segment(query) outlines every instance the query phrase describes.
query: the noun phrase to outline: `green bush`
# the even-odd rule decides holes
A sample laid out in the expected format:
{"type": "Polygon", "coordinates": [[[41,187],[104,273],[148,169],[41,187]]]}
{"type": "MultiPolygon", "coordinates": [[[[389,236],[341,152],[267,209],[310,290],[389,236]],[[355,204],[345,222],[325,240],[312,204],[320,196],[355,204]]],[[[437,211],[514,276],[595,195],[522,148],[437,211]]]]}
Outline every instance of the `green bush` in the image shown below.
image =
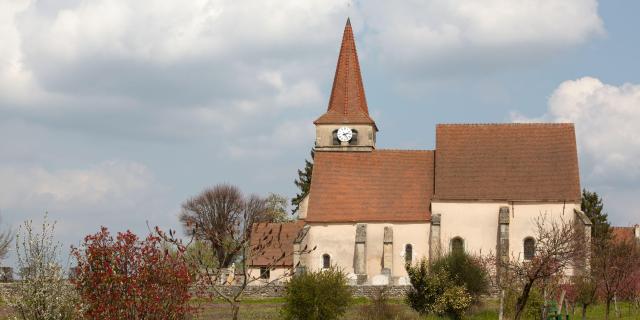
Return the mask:
{"type": "Polygon", "coordinates": [[[464,286],[456,284],[446,268],[442,267],[437,269],[433,268],[426,260],[422,260],[414,266],[407,266],[407,270],[412,287],[407,293],[406,299],[408,303],[413,309],[422,314],[428,314],[433,313],[442,316],[447,316],[457,319],[461,319],[465,312],[472,304],[472,297],[464,286]]]}
{"type": "Polygon", "coordinates": [[[489,285],[487,271],[471,256],[465,253],[453,252],[433,262],[432,268],[437,272],[442,270],[446,270],[450,276],[451,279],[456,285],[465,287],[467,291],[472,297],[474,303],[480,302],[480,296],[487,293],[489,285]]]}
{"type": "MultiPolygon", "coordinates": [[[[541,311],[544,305],[544,296],[539,288],[535,287],[531,289],[524,311],[524,315],[523,318],[528,319],[540,319],[541,311]]],[[[521,294],[522,286],[518,285],[509,288],[505,290],[504,307],[504,313],[507,318],[512,318],[515,314],[515,308],[518,296],[521,294]]]]}
{"type": "Polygon", "coordinates": [[[351,289],[347,284],[346,277],[344,273],[334,268],[316,272],[307,272],[293,277],[286,286],[285,298],[285,302],[282,310],[282,314],[285,319],[298,320],[328,320],[337,319],[344,314],[352,303],[352,293],[351,289]]]}

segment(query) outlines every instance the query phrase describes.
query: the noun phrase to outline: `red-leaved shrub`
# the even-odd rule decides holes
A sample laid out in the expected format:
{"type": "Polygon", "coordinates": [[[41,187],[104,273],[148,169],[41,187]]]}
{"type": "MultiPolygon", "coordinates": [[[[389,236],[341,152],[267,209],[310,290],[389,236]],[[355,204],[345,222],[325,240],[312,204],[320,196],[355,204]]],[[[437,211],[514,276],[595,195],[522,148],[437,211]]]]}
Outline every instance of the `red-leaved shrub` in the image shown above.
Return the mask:
{"type": "Polygon", "coordinates": [[[114,240],[107,229],[102,227],[100,232],[85,237],[84,242],[80,248],[73,248],[72,253],[78,264],[73,282],[80,294],[83,304],[82,309],[85,317],[91,319],[182,319],[194,311],[188,302],[191,296],[189,291],[194,279],[183,257],[184,248],[178,248],[177,252],[171,252],[162,246],[160,237],[150,235],[142,241],[133,232],[118,233],[114,240]]]}

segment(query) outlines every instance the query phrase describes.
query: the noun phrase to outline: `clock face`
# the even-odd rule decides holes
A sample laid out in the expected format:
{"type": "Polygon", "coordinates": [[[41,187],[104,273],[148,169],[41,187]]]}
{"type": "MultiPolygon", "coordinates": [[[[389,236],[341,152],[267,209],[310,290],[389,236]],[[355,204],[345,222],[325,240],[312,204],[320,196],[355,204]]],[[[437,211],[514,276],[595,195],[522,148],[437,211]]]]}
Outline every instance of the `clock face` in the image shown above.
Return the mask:
{"type": "Polygon", "coordinates": [[[353,135],[351,128],[347,127],[342,127],[338,129],[337,136],[339,140],[343,142],[347,142],[350,141],[353,135]]]}

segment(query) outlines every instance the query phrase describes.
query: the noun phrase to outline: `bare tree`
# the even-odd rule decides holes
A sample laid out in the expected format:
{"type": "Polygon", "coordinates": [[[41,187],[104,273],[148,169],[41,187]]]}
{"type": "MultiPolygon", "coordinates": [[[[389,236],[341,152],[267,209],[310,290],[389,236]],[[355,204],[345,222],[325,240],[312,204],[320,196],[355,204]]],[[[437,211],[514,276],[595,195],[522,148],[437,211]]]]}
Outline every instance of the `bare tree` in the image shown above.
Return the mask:
{"type": "Polygon", "coordinates": [[[605,319],[609,319],[611,303],[618,297],[631,287],[630,284],[638,269],[640,264],[640,254],[636,244],[631,241],[625,240],[609,240],[609,245],[596,256],[593,259],[593,267],[598,279],[600,291],[603,299],[606,305],[605,319]]]}
{"type": "Polygon", "coordinates": [[[573,223],[562,219],[549,221],[546,215],[540,215],[535,221],[536,234],[535,238],[535,253],[532,260],[522,260],[517,257],[513,257],[507,261],[497,260],[502,267],[509,275],[522,284],[522,288],[517,298],[514,319],[519,320],[522,316],[532,289],[537,285],[543,284],[560,275],[571,267],[575,270],[583,268],[584,258],[589,246],[586,242],[584,230],[573,223]]]}
{"type": "Polygon", "coordinates": [[[4,259],[8,253],[9,249],[10,246],[14,236],[13,232],[9,229],[5,230],[0,232],[0,260],[4,259]]]}
{"type": "Polygon", "coordinates": [[[268,220],[268,210],[265,199],[253,195],[245,198],[237,187],[229,185],[217,185],[184,203],[180,219],[189,238],[184,242],[174,237],[173,231],[167,234],[155,229],[167,242],[188,248],[197,244],[202,248],[202,244],[209,245],[209,250],[192,249],[191,254],[198,277],[198,282],[204,292],[213,292],[210,298],[219,297],[230,304],[233,318],[237,320],[243,293],[249,285],[260,280],[264,286],[293,275],[296,266],[287,266],[284,261],[296,254],[305,254],[311,252],[305,247],[296,252],[282,246],[283,239],[282,224],[276,224],[266,230],[261,230],[259,236],[252,237],[258,222],[268,220]],[[270,270],[279,267],[287,269],[281,275],[266,281],[251,273],[250,266],[252,259],[260,257],[269,261],[261,267],[270,270]],[[222,286],[230,278],[234,279],[239,274],[239,281],[232,286],[222,286]],[[209,262],[212,252],[218,263],[214,266],[209,262]],[[278,253],[274,254],[274,247],[278,253]]]}
{"type": "Polygon", "coordinates": [[[594,272],[586,272],[583,274],[579,275],[572,278],[572,285],[575,291],[575,303],[580,305],[581,309],[581,316],[583,320],[587,320],[586,315],[588,307],[593,304],[597,302],[598,284],[598,280],[594,272]]]}
{"type": "Polygon", "coordinates": [[[228,268],[242,251],[247,240],[250,236],[251,226],[255,221],[261,221],[266,212],[266,204],[264,200],[252,195],[247,200],[236,186],[222,184],[205,190],[196,197],[188,199],[182,206],[180,217],[186,234],[209,245],[211,250],[215,255],[219,267],[228,268]]]}

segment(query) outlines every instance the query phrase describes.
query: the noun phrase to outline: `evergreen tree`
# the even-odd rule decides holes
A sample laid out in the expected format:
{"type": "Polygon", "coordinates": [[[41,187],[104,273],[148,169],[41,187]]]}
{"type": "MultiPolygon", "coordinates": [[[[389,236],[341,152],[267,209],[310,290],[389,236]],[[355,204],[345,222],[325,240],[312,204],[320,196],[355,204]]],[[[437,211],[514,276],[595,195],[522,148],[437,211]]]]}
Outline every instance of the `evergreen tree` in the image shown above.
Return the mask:
{"type": "Polygon", "coordinates": [[[305,168],[302,170],[298,170],[298,179],[294,180],[295,185],[299,188],[300,192],[291,200],[293,206],[292,213],[295,214],[299,209],[300,204],[304,198],[309,192],[311,181],[313,166],[314,150],[312,150],[310,154],[311,154],[311,161],[305,159],[305,168]]]}
{"type": "Polygon", "coordinates": [[[603,212],[603,205],[602,198],[595,192],[591,192],[583,188],[581,206],[581,210],[585,213],[592,223],[591,233],[592,239],[598,243],[602,244],[611,237],[610,225],[608,221],[608,215],[603,212]]]}

